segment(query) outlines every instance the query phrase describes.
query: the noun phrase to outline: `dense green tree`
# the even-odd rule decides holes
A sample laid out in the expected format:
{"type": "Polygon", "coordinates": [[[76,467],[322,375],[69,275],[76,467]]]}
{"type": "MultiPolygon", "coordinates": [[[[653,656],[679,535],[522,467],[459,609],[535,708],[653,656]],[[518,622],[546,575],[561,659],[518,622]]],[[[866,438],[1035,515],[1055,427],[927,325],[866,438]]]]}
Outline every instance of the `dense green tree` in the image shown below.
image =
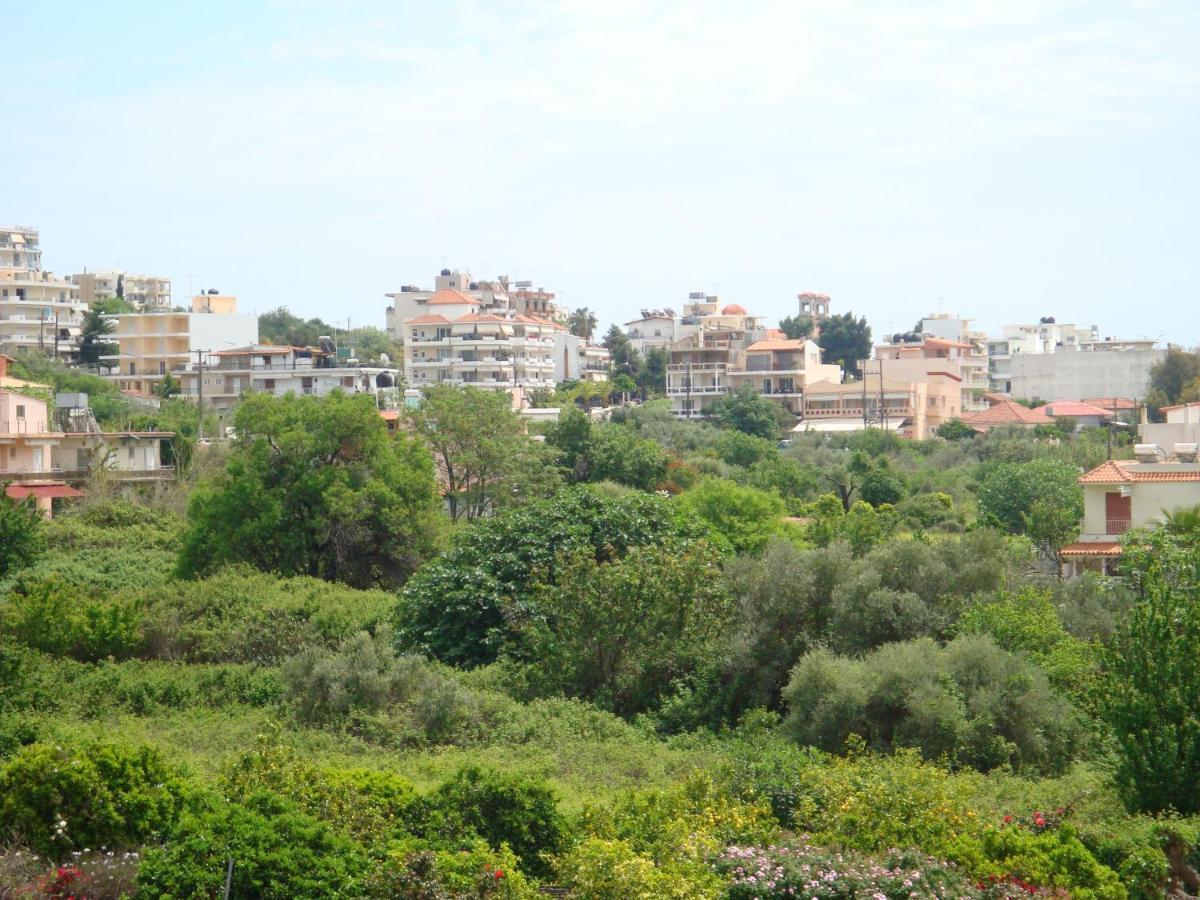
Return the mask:
{"type": "Polygon", "coordinates": [[[249,395],[237,409],[234,422],[237,434],[225,470],[196,489],[189,505],[189,526],[183,541],[178,570],[184,575],[204,574],[226,563],[243,561],[285,575],[305,574],[358,586],[393,585],[404,580],[435,547],[438,530],[437,497],[430,455],[417,440],[389,435],[371,396],[334,393],[326,397],[249,395]]]}
{"type": "Polygon", "coordinates": [[[590,342],[598,325],[598,319],[595,313],[586,307],[581,307],[570,312],[567,317],[568,329],[573,334],[590,342]]]}
{"type": "Polygon", "coordinates": [[[671,501],[652,495],[636,493],[617,497],[603,495],[591,487],[569,488],[548,499],[477,521],[455,532],[448,550],[422,567],[406,586],[396,620],[397,643],[401,650],[415,649],[452,664],[473,666],[493,661],[502,650],[513,646],[525,622],[540,615],[535,602],[536,592],[557,583],[565,561],[582,551],[591,552],[599,563],[621,557],[633,547],[662,544],[671,541],[695,541],[710,535],[706,524],[688,518],[671,501]]]}
{"type": "Polygon", "coordinates": [[[711,478],[704,480],[678,497],[676,501],[686,512],[708,522],[716,532],[724,537],[736,553],[756,554],[762,551],[771,537],[783,531],[782,517],[785,511],[784,505],[777,495],[749,487],[744,487],[726,479],[711,478]]]}
{"type": "Polygon", "coordinates": [[[44,521],[32,497],[16,502],[0,489],[0,578],[32,564],[41,556],[45,549],[44,521]]]}
{"type": "Polygon", "coordinates": [[[530,439],[520,416],[513,410],[509,396],[505,392],[439,384],[426,389],[419,406],[406,412],[410,425],[432,450],[451,518],[468,520],[490,515],[498,509],[527,502],[551,494],[562,481],[544,446],[530,439]]]}
{"type": "Polygon", "coordinates": [[[863,475],[860,491],[861,499],[875,507],[885,504],[895,505],[903,499],[906,493],[903,481],[888,463],[886,458],[882,458],[863,475]]]}
{"type": "Polygon", "coordinates": [[[709,409],[709,417],[722,427],[732,429],[773,441],[778,439],[782,429],[794,423],[794,417],[780,406],[764,396],[749,382],[744,382],[737,390],[718,399],[709,409]]]}
{"type": "Polygon", "coordinates": [[[669,359],[666,349],[662,347],[653,347],[645,353],[642,367],[637,376],[637,385],[646,395],[663,395],[666,390],[666,371],[669,359]]]}
{"type": "Polygon", "coordinates": [[[546,443],[558,451],[561,463],[566,467],[569,481],[578,482],[610,481],[644,490],[653,490],[666,476],[668,457],[657,443],[640,437],[627,425],[607,423],[593,423],[587,413],[575,407],[563,409],[558,422],[549,426],[546,431],[546,443]]]}
{"type": "Polygon", "coordinates": [[[602,344],[610,351],[612,370],[614,374],[624,374],[635,379],[641,368],[641,360],[629,337],[614,323],[606,334],[602,344]]]}
{"type": "Polygon", "coordinates": [[[959,418],[953,418],[939,425],[935,432],[938,437],[948,441],[958,441],[974,437],[978,433],[959,418]]]}
{"type": "Polygon", "coordinates": [[[1171,346],[1162,360],[1151,368],[1149,390],[1152,403],[1159,406],[1200,399],[1200,352],[1171,346]]]}
{"type": "Polygon", "coordinates": [[[168,399],[179,394],[181,391],[180,382],[168,371],[164,376],[154,387],[154,393],[161,399],[168,399]]]}
{"type": "Polygon", "coordinates": [[[305,320],[295,315],[285,306],[281,306],[259,315],[259,336],[261,341],[268,343],[287,346],[315,346],[322,335],[334,336],[335,328],[317,317],[305,320]]]}
{"type": "Polygon", "coordinates": [[[1062,532],[1049,526],[1054,525],[1043,513],[1055,509],[1061,511],[1056,517],[1060,525],[1068,513],[1077,521],[1083,516],[1083,492],[1078,484],[1079,470],[1071,464],[1050,458],[1041,458],[1021,463],[1001,463],[988,467],[980,479],[978,498],[981,521],[1015,534],[1029,533],[1031,522],[1044,540],[1062,532]],[[1044,505],[1037,510],[1035,506],[1040,502],[1044,505]]]}
{"type": "Polygon", "coordinates": [[[1161,531],[1127,543],[1123,561],[1124,572],[1136,583],[1139,597],[1104,653],[1105,672],[1104,713],[1120,749],[1118,775],[1130,810],[1156,814],[1173,811],[1185,816],[1200,814],[1200,720],[1196,713],[1196,699],[1200,694],[1200,548],[1192,541],[1180,544],[1161,531]]]}
{"type": "Polygon", "coordinates": [[[789,339],[796,339],[805,338],[812,334],[815,326],[815,319],[810,315],[802,314],[782,318],[779,326],[789,339]]]}
{"type": "Polygon", "coordinates": [[[587,699],[626,717],[653,708],[675,680],[689,674],[704,659],[711,640],[722,631],[730,610],[720,577],[720,555],[704,541],[633,548],[624,557],[600,563],[586,550],[571,558],[555,584],[538,593],[539,617],[532,622],[528,642],[536,673],[529,675],[548,692],[587,699]]]}
{"type": "Polygon", "coordinates": [[[840,314],[832,315],[822,321],[818,341],[822,351],[822,362],[840,365],[846,372],[858,378],[861,374],[858,367],[860,361],[868,359],[871,353],[871,329],[865,317],[855,318],[851,311],[840,314]]]}
{"type": "Polygon", "coordinates": [[[94,366],[98,365],[102,356],[114,356],[118,351],[119,344],[106,338],[115,331],[115,324],[111,318],[100,310],[91,307],[84,315],[81,327],[79,359],[82,364],[94,366]]]}

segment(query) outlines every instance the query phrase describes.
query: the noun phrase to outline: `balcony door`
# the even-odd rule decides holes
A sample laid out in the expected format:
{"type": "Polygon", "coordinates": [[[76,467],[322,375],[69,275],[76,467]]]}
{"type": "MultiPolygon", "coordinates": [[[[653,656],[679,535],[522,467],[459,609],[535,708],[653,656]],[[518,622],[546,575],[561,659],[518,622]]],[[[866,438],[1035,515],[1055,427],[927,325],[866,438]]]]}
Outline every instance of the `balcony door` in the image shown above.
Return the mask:
{"type": "Polygon", "coordinates": [[[1105,494],[1106,520],[1106,534],[1122,534],[1129,530],[1131,525],[1132,511],[1131,496],[1123,495],[1118,492],[1110,492],[1105,494]]]}

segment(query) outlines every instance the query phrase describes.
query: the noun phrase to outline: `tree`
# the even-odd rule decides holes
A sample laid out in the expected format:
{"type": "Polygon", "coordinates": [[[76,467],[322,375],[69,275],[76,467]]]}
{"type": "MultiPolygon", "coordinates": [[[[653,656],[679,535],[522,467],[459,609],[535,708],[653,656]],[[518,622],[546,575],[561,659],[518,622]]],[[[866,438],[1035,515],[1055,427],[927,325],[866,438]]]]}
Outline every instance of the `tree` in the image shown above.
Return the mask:
{"type": "Polygon", "coordinates": [[[653,490],[666,476],[668,456],[656,442],[638,437],[632,427],[621,424],[593,424],[587,413],[574,406],[563,410],[558,422],[548,426],[546,433],[546,444],[559,451],[561,463],[567,468],[568,480],[576,483],[592,481],[612,481],[642,490],[653,490]]]}
{"type": "Polygon", "coordinates": [[[335,393],[325,397],[250,395],[238,406],[234,421],[237,435],[225,470],[196,489],[191,499],[179,563],[180,575],[191,576],[208,573],[226,563],[243,562],[284,575],[310,575],[359,587],[396,585],[404,580],[436,547],[438,531],[437,494],[429,452],[416,439],[390,436],[370,396],[335,393]]]}
{"type": "Polygon", "coordinates": [[[115,291],[115,297],[123,301],[125,296],[124,285],[124,275],[119,273],[115,291]]]}
{"type": "Polygon", "coordinates": [[[974,437],[977,432],[959,418],[954,418],[940,424],[935,431],[936,436],[948,441],[955,442],[974,437]]]}
{"type": "Polygon", "coordinates": [[[550,494],[561,480],[544,447],[528,438],[521,418],[512,408],[511,398],[505,392],[439,384],[426,389],[419,406],[406,412],[408,421],[432,451],[451,518],[469,520],[492,514],[499,508],[522,503],[550,494]]]}
{"type": "Polygon", "coordinates": [[[1078,537],[1080,527],[1081,507],[1075,504],[1062,506],[1050,500],[1037,499],[1033,503],[1028,512],[1022,513],[1023,531],[1034,543],[1046,558],[1055,561],[1057,571],[1061,573],[1061,549],[1078,537]]]}
{"type": "Polygon", "coordinates": [[[632,547],[655,546],[674,541],[686,543],[708,537],[709,529],[702,523],[687,517],[672,502],[658,496],[635,493],[613,498],[586,487],[571,487],[550,498],[474,522],[454,533],[448,550],[422,567],[406,586],[395,622],[399,650],[418,650],[455,665],[476,666],[494,661],[501,651],[518,652],[524,625],[542,614],[536,599],[538,592],[557,584],[567,560],[587,551],[600,563],[624,556],[632,547]]]}
{"type": "Polygon", "coordinates": [[[637,385],[644,393],[661,395],[665,393],[666,387],[666,370],[669,359],[666,349],[662,347],[653,347],[646,352],[641,370],[637,376],[637,385]]]}
{"type": "Polygon", "coordinates": [[[736,554],[757,554],[762,552],[771,536],[781,533],[784,505],[776,495],[750,487],[743,487],[727,479],[709,478],[680,495],[676,501],[686,512],[706,521],[727,540],[736,554]]]}
{"type": "Polygon", "coordinates": [[[860,491],[861,499],[875,507],[885,504],[895,505],[903,499],[906,493],[904,484],[900,477],[889,465],[886,457],[881,457],[876,464],[870,466],[863,476],[860,491]]]}
{"type": "MultiPolygon", "coordinates": [[[[1083,494],[1077,482],[1079,475],[1078,469],[1067,463],[1047,457],[1022,463],[1002,463],[991,466],[981,478],[978,490],[978,499],[981,521],[1014,534],[1028,533],[1035,506],[1039,501],[1065,512],[1054,517],[1060,522],[1068,514],[1078,521],[1083,515],[1083,494]]],[[[1043,509],[1036,517],[1043,538],[1054,531],[1043,509]]]]}
{"type": "Polygon", "coordinates": [[[598,319],[595,313],[586,307],[581,307],[570,312],[567,317],[568,327],[571,334],[581,337],[590,342],[598,325],[598,319]]]}
{"type": "Polygon", "coordinates": [[[259,339],[266,343],[291,346],[315,346],[322,335],[332,336],[335,331],[334,327],[318,318],[306,320],[292,314],[285,305],[259,315],[259,339]]]}
{"type": "Polygon", "coordinates": [[[1151,368],[1149,391],[1157,406],[1166,405],[1200,399],[1200,352],[1187,350],[1177,347],[1170,347],[1165,357],[1151,368]]]}
{"type": "Polygon", "coordinates": [[[822,322],[818,343],[822,349],[822,362],[840,365],[843,369],[857,378],[861,375],[858,366],[859,361],[869,358],[871,351],[871,329],[864,316],[856,319],[852,312],[829,316],[822,322]]]}
{"type": "Polygon", "coordinates": [[[793,316],[786,317],[780,321],[780,328],[789,339],[799,339],[808,337],[814,331],[815,321],[811,315],[803,314],[798,314],[793,316]]]}
{"type": "Polygon", "coordinates": [[[605,335],[603,344],[610,352],[613,374],[623,374],[635,378],[640,370],[641,362],[638,354],[629,338],[615,323],[605,335]]]}
{"type": "Polygon", "coordinates": [[[154,387],[154,391],[155,395],[162,399],[168,399],[180,393],[181,389],[179,382],[169,371],[164,376],[154,387]]]}
{"type": "Polygon", "coordinates": [[[115,324],[106,313],[93,307],[85,313],[81,327],[80,350],[79,354],[80,362],[89,365],[98,365],[102,356],[112,356],[118,352],[118,343],[104,339],[115,331],[115,324]]]}
{"type": "Polygon", "coordinates": [[[1139,597],[1103,655],[1107,689],[1103,693],[1104,713],[1119,747],[1117,776],[1129,809],[1154,815],[1172,811],[1187,817],[1200,813],[1200,719],[1196,714],[1196,699],[1200,694],[1200,591],[1200,549],[1192,542],[1183,547],[1160,531],[1139,542],[1127,542],[1122,566],[1138,585],[1139,597]]]}
{"type": "Polygon", "coordinates": [[[44,522],[32,496],[20,501],[13,500],[0,489],[0,577],[33,564],[45,550],[44,522]]]}
{"type": "Polygon", "coordinates": [[[751,382],[746,381],[734,392],[720,397],[709,409],[709,416],[721,426],[774,441],[778,439],[782,426],[794,424],[794,418],[781,407],[762,395],[751,382]]]}

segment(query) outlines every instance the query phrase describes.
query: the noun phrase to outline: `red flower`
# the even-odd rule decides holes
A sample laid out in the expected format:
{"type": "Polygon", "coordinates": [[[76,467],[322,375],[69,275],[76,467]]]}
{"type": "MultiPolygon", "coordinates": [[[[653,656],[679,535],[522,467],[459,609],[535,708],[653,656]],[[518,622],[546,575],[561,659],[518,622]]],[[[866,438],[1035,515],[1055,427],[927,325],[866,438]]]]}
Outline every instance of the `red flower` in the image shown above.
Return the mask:
{"type": "Polygon", "coordinates": [[[495,879],[501,879],[505,876],[503,870],[496,869],[493,874],[495,879]]]}
{"type": "Polygon", "coordinates": [[[1010,815],[1005,815],[1003,818],[1004,824],[1008,824],[1012,822],[1012,816],[1010,815]]]}

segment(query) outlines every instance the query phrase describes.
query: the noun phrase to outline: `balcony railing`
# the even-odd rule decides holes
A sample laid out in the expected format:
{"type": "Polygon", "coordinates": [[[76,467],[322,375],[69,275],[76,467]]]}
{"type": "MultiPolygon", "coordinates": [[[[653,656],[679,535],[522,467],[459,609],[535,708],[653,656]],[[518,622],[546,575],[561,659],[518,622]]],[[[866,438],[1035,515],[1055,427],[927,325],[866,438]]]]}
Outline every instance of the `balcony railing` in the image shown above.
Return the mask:
{"type": "Polygon", "coordinates": [[[1131,526],[1131,519],[1127,518],[1108,518],[1106,521],[1106,533],[1112,535],[1123,534],[1130,530],[1131,526]]]}

